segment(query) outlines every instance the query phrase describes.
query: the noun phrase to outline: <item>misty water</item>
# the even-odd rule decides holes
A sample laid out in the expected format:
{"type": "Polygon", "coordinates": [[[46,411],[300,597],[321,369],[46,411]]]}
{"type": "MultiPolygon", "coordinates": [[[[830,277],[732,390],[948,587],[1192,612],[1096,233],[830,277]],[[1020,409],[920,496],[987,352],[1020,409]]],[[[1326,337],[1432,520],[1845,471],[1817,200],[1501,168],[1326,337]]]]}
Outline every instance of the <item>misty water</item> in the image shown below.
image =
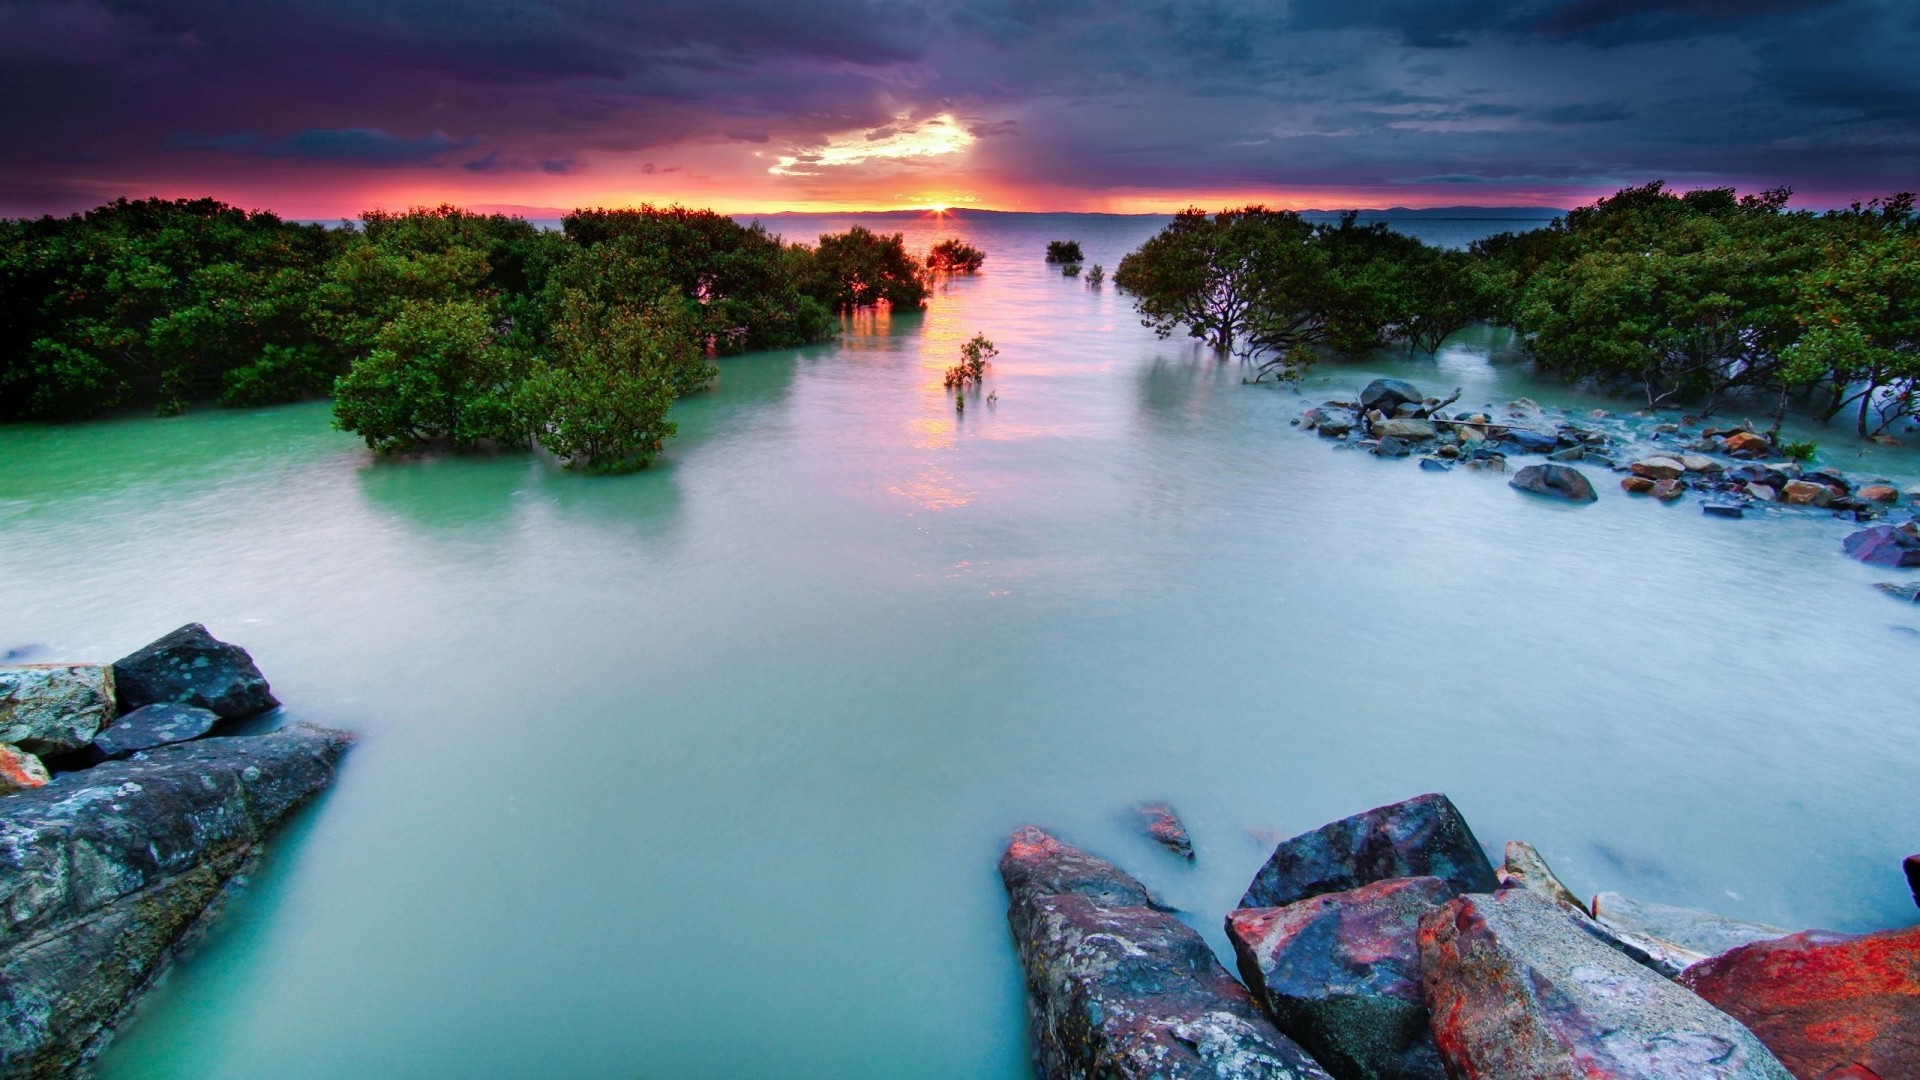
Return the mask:
{"type": "MultiPolygon", "coordinates": [[[[1109,271],[1158,220],[1076,217],[907,221],[917,250],[942,233],[970,236],[990,253],[983,274],[941,287],[925,315],[859,319],[836,345],[724,360],[716,388],[676,406],[680,434],[656,468],[627,478],[585,478],[528,455],[375,462],[322,405],[0,431],[0,649],[38,643],[47,657],[111,659],[190,619],[250,648],[293,717],[359,732],[336,786],[285,831],[211,937],[157,991],[103,1060],[106,1077],[1019,1077],[1027,1074],[1022,995],[994,864],[1010,829],[1033,820],[1120,862],[1177,905],[1226,956],[1219,924],[1276,838],[1418,791],[1450,792],[1487,845],[1531,839],[1577,892],[1612,890],[1784,925],[1866,929],[1912,921],[1897,863],[1914,845],[1911,673],[1920,657],[1920,616],[1868,587],[1886,576],[1840,555],[1846,524],[1809,512],[1726,521],[1624,495],[1597,469],[1598,504],[1575,508],[1516,494],[1497,473],[1432,474],[1332,446],[1288,425],[1305,404],[1391,373],[1475,405],[1529,395],[1553,407],[1621,409],[1537,380],[1497,332],[1466,332],[1433,359],[1391,355],[1318,369],[1303,391],[1242,385],[1243,369],[1141,329],[1124,298],[1043,265],[1044,242],[1073,235],[1109,271]],[[1134,833],[1124,810],[1141,799],[1170,799],[1191,827],[1199,860],[1185,865],[1134,833]],[[940,376],[974,332],[1000,345],[982,397],[957,414],[940,376]]],[[[1813,430],[1844,469],[1916,480],[1911,454],[1813,430]]],[[[805,238],[840,222],[778,218],[774,229],[805,238]]],[[[1449,243],[1491,226],[1423,223],[1449,243]]]]}

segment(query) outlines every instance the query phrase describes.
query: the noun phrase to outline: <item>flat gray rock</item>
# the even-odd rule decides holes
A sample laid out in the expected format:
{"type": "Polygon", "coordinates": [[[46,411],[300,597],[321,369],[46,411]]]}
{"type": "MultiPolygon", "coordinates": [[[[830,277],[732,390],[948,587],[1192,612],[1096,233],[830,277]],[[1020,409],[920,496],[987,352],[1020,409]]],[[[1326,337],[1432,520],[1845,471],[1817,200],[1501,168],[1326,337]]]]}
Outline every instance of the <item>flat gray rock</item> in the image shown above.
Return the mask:
{"type": "Polygon", "coordinates": [[[1616,892],[1602,892],[1595,897],[1594,909],[1597,920],[1617,932],[1622,930],[1672,943],[1703,957],[1716,955],[1753,942],[1788,936],[1794,932],[1789,929],[1729,918],[1711,912],[1631,899],[1616,892]]]}
{"type": "Polygon", "coordinates": [[[95,737],[94,744],[107,757],[118,757],[164,745],[196,739],[205,734],[222,719],[216,712],[195,706],[166,703],[158,703],[141,707],[126,714],[95,737]]]}

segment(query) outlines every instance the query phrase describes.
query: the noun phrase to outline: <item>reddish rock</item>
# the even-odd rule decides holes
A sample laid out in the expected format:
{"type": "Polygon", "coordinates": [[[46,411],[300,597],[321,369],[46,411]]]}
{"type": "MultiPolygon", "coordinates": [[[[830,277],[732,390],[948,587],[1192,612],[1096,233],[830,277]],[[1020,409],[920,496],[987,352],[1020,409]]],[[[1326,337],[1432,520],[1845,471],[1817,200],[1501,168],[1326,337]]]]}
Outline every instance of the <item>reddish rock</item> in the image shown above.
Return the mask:
{"type": "Polygon", "coordinates": [[[1685,483],[1677,479],[1663,479],[1656,482],[1653,487],[1651,493],[1653,497],[1661,501],[1670,501],[1680,498],[1686,489],[1685,483]]]}
{"type": "Polygon", "coordinates": [[[1342,819],[1280,843],[1254,879],[1238,906],[1243,907],[1280,907],[1320,894],[1344,891],[1385,879],[1429,875],[1451,882],[1461,891],[1489,892],[1498,885],[1491,864],[1460,813],[1444,794],[1429,793],[1342,819]]]}
{"type": "Polygon", "coordinates": [[[0,743],[0,794],[44,786],[50,779],[48,772],[37,756],[5,743],[0,743]]]}
{"type": "Polygon", "coordinates": [[[1452,1080],[1785,1080],[1789,1075],[1754,1035],[1704,1001],[1591,936],[1562,907],[1528,889],[1508,889],[1492,895],[1463,895],[1424,916],[1418,933],[1424,996],[1431,1013],[1431,1029],[1452,1080]]]}
{"type": "Polygon", "coordinates": [[[1620,486],[1629,493],[1642,494],[1649,493],[1654,489],[1655,480],[1640,476],[1629,476],[1622,479],[1620,486]]]}
{"type": "Polygon", "coordinates": [[[1429,1015],[1421,991],[1417,929],[1422,916],[1459,892],[1453,885],[1432,876],[1384,880],[1349,891],[1322,895],[1280,908],[1242,908],[1228,915],[1227,926],[1244,980],[1281,1030],[1304,1046],[1339,1080],[1444,1080],[1445,1071],[1429,1030],[1429,1015]]]}
{"type": "Polygon", "coordinates": [[[1191,861],[1195,857],[1189,834],[1175,811],[1169,804],[1162,802],[1140,804],[1135,809],[1135,815],[1148,836],[1169,850],[1191,861]]]}
{"type": "Polygon", "coordinates": [[[1771,443],[1764,437],[1754,433],[1745,431],[1736,431],[1725,436],[1725,447],[1730,452],[1742,452],[1765,453],[1771,450],[1771,443]]]}
{"type": "Polygon", "coordinates": [[[1899,567],[1920,565],[1920,536],[1916,536],[1910,526],[1902,527],[1877,525],[1851,533],[1843,541],[1843,548],[1849,556],[1872,565],[1899,567]]]}
{"type": "Polygon", "coordinates": [[[1781,498],[1790,505],[1810,505],[1821,507],[1828,505],[1834,497],[1833,489],[1824,484],[1802,479],[1789,480],[1781,491],[1781,498]]]}
{"type": "Polygon", "coordinates": [[[1810,931],[1736,948],[1688,968],[1678,981],[1748,1026],[1800,1080],[1829,1080],[1848,1067],[1864,1068],[1881,1078],[1920,1077],[1920,927],[1857,936],[1810,931]]]}
{"type": "Polygon", "coordinates": [[[1631,463],[1629,467],[1633,475],[1654,480],[1669,480],[1679,478],[1686,470],[1684,464],[1679,460],[1662,456],[1658,456],[1631,463]]]}
{"type": "Polygon", "coordinates": [[[1892,486],[1880,484],[1866,485],[1858,491],[1858,497],[1869,502],[1882,503],[1891,503],[1897,501],[1899,494],[1898,490],[1892,486]]]}

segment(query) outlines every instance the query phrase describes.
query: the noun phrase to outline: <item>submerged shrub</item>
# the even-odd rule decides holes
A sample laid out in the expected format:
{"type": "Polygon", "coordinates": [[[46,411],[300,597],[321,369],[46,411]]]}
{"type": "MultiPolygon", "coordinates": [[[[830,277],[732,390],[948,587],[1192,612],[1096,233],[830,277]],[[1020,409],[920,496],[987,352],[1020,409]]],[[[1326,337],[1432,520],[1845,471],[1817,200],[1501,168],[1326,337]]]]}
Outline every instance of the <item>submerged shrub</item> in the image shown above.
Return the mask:
{"type": "Polygon", "coordinates": [[[1084,260],[1081,248],[1076,240],[1066,240],[1064,241],[1050,241],[1047,245],[1045,261],[1049,263],[1078,263],[1084,260]]]}
{"type": "Polygon", "coordinates": [[[984,261],[985,252],[956,237],[938,242],[930,249],[926,264],[926,270],[931,273],[973,273],[979,270],[984,261]]]}

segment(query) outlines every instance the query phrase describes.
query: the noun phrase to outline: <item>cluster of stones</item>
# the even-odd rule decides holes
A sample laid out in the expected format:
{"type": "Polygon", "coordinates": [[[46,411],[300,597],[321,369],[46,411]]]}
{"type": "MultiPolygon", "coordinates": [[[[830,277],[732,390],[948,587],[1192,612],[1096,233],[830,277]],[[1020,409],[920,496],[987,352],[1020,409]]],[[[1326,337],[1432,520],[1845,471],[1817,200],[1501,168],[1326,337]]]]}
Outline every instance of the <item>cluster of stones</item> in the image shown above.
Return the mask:
{"type": "MultiPolygon", "coordinates": [[[[1843,551],[1862,562],[1887,567],[1920,567],[1920,486],[1902,491],[1884,478],[1859,479],[1831,467],[1807,468],[1780,455],[1770,437],[1746,428],[1686,430],[1676,423],[1655,424],[1646,434],[1652,442],[1673,442],[1673,449],[1627,461],[1621,440],[1608,432],[1562,420],[1550,421],[1537,403],[1519,398],[1498,421],[1489,411],[1441,412],[1454,400],[1423,397],[1419,388],[1400,380],[1376,379],[1353,401],[1329,401],[1306,410],[1296,423],[1322,436],[1387,457],[1419,456],[1421,468],[1442,472],[1458,466],[1507,472],[1511,456],[1544,454],[1547,462],[1520,467],[1508,482],[1515,489],[1576,502],[1592,502],[1599,498],[1590,479],[1573,465],[1582,463],[1619,472],[1622,491],[1674,502],[1690,491],[1703,495],[1702,512],[1711,517],[1740,518],[1757,506],[1801,507],[1867,526],[1844,537],[1843,551]],[[1904,509],[1906,521],[1880,520],[1904,509]]],[[[1920,601],[1920,585],[1884,584],[1879,587],[1902,600],[1920,601]]],[[[1596,409],[1587,419],[1607,420],[1612,415],[1596,409]]]]}
{"type": "Polygon", "coordinates": [[[1045,1080],[1069,1078],[1334,1078],[1340,1080],[1507,1080],[1519,1078],[1890,1080],[1920,1075],[1920,927],[1866,935],[1802,933],[1604,894],[1580,903],[1529,844],[1511,842],[1496,869],[1450,800],[1431,793],[1338,821],[1279,843],[1225,923],[1244,984],[1224,970],[1200,937],[1123,870],[1029,825],[1016,832],[999,866],[1010,898],[1009,920],[1027,982],[1037,1072],[1045,1080]]]}
{"type": "Polygon", "coordinates": [[[260,735],[206,738],[216,725],[277,707],[268,684],[244,649],[216,640],[200,624],[190,624],[112,664],[41,664],[0,667],[0,1077],[66,1077],[97,1054],[116,1025],[216,911],[229,883],[252,863],[262,840],[292,811],[329,784],[350,735],[299,723],[260,735]]]}

